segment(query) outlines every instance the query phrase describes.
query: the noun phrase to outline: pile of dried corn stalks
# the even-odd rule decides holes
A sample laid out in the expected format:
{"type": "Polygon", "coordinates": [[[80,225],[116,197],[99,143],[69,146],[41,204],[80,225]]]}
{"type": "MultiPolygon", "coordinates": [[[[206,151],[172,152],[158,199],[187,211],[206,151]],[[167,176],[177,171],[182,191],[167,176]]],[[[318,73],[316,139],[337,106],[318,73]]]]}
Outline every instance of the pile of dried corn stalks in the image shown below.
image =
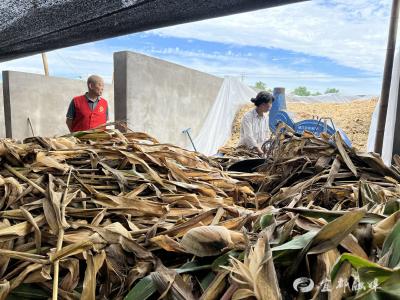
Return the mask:
{"type": "Polygon", "coordinates": [[[55,299],[79,299],[159,299],[287,299],[322,296],[337,299],[351,295],[378,297],[400,294],[400,251],[400,217],[399,208],[400,190],[398,169],[385,167],[380,159],[370,154],[357,154],[344,146],[339,135],[332,140],[317,139],[311,136],[298,137],[288,130],[277,136],[270,147],[266,163],[258,173],[249,174],[226,172],[214,160],[170,145],[161,144],[145,134],[113,131],[82,134],[75,138],[32,138],[22,144],[5,140],[0,143],[0,299],[48,299],[52,294],[55,299]]]}

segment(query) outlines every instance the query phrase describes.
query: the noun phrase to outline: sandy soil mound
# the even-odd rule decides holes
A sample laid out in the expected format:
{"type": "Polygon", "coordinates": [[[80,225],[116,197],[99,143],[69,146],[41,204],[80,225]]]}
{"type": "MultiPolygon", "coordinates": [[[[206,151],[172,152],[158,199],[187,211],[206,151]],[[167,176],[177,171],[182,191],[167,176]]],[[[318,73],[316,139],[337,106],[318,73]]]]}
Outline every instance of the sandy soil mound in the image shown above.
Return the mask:
{"type": "MultiPolygon", "coordinates": [[[[321,117],[331,117],[334,121],[336,126],[340,127],[348,135],[352,142],[354,147],[360,150],[366,150],[369,129],[371,117],[378,99],[371,99],[369,100],[356,100],[349,103],[342,103],[338,104],[334,103],[317,103],[313,104],[297,103],[288,103],[288,111],[293,113],[296,121],[321,117]]],[[[240,124],[244,114],[253,108],[253,104],[244,105],[237,113],[232,128],[232,136],[225,146],[232,147],[236,146],[239,140],[240,124]]]]}

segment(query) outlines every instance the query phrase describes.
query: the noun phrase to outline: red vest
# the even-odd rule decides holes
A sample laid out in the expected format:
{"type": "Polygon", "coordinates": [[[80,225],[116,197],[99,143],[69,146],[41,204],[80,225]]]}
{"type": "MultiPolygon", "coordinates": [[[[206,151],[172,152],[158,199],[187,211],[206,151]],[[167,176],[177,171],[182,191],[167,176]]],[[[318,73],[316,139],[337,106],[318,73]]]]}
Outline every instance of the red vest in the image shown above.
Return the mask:
{"type": "Polygon", "coordinates": [[[78,131],[82,131],[90,129],[95,128],[106,123],[107,121],[107,107],[108,105],[106,99],[100,98],[98,103],[92,112],[89,106],[88,101],[85,95],[81,95],[73,98],[75,109],[75,116],[73,120],[72,127],[72,131],[74,132],[78,131]]]}

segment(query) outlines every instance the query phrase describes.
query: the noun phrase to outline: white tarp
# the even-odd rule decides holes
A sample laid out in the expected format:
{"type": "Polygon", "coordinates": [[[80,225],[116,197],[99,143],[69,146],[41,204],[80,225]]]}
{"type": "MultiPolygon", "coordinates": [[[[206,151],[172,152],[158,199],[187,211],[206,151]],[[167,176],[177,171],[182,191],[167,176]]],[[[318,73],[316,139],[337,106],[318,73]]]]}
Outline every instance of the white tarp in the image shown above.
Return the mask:
{"type": "Polygon", "coordinates": [[[226,143],[231,135],[231,130],[235,115],[242,105],[251,103],[250,99],[256,96],[257,93],[252,89],[237,79],[232,77],[226,77],[224,80],[217,97],[206,118],[202,128],[199,133],[194,139],[194,144],[198,152],[208,155],[213,155],[217,153],[218,149],[226,143]]]}
{"type": "Polygon", "coordinates": [[[374,97],[375,96],[369,95],[346,95],[338,93],[331,93],[322,95],[314,96],[299,96],[291,94],[287,95],[286,97],[286,101],[289,102],[313,103],[349,103],[355,100],[368,100],[374,97]]]}
{"type": "MultiPolygon", "coordinates": [[[[383,142],[382,158],[386,165],[390,166],[392,161],[393,153],[393,146],[395,129],[398,94],[400,79],[400,74],[399,70],[400,64],[400,52],[397,51],[395,56],[392,75],[390,92],[389,93],[389,98],[383,142]]],[[[373,153],[374,149],[375,141],[378,115],[379,111],[379,102],[378,102],[372,117],[368,139],[368,151],[373,153]]]]}
{"type": "Polygon", "coordinates": [[[374,152],[375,144],[376,131],[377,127],[377,123],[379,108],[379,100],[375,108],[371,118],[371,120],[368,137],[367,146],[367,151],[370,152],[374,152]]]}

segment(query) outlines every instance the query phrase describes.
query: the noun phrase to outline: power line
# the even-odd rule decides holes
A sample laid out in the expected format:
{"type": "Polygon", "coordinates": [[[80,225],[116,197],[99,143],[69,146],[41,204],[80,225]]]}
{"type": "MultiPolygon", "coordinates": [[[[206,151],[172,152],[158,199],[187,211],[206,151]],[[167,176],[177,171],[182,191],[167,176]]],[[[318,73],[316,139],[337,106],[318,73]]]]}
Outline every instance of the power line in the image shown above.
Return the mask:
{"type": "Polygon", "coordinates": [[[82,77],[73,66],[64,59],[61,54],[60,55],[57,51],[55,52],[54,52],[64,63],[65,64],[69,67],[72,72],[77,74],[78,76],[76,77],[82,79],[82,77]]]}

